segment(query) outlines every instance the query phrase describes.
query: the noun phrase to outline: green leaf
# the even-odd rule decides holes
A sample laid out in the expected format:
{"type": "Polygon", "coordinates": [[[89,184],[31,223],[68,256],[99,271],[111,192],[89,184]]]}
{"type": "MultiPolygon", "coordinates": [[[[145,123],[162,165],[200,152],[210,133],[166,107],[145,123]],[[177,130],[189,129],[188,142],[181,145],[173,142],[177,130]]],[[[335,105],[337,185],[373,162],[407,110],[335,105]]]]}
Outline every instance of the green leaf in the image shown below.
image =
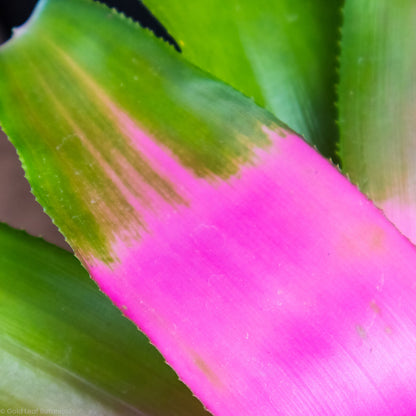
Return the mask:
{"type": "Polygon", "coordinates": [[[386,0],[347,0],[345,8],[344,25],[342,38],[341,77],[339,92],[340,129],[341,133],[340,152],[344,171],[348,173],[353,181],[381,207],[390,220],[407,236],[416,243],[416,165],[415,161],[416,149],[415,141],[416,121],[415,113],[416,103],[416,50],[415,46],[416,4],[413,0],[403,0],[397,3],[386,0]]]}
{"type": "Polygon", "coordinates": [[[271,143],[263,126],[276,126],[276,119],[248,100],[244,100],[239,93],[189,65],[170,47],[135,24],[98,4],[94,7],[86,0],[40,2],[30,21],[18,31],[13,39],[3,46],[0,58],[0,78],[2,125],[22,158],[22,163],[35,195],[50,217],[58,220],[59,227],[72,246],[89,248],[78,254],[83,257],[96,256],[112,260],[108,241],[127,223],[133,223],[138,230],[145,229],[144,219],[125,202],[136,200],[151,210],[153,204],[142,200],[147,184],[157,189],[156,196],[177,206],[186,206],[187,202],[167,174],[154,172],[150,158],[143,154],[128,137],[142,131],[153,136],[199,177],[207,177],[213,180],[231,177],[238,172],[240,165],[253,159],[256,146],[266,147],[271,143]],[[74,6],[86,14],[90,20],[73,14],[74,6]],[[239,126],[223,123],[225,113],[228,120],[238,120],[239,126]],[[115,34],[123,39],[124,45],[121,49],[114,38],[115,34]],[[62,216],[63,210],[71,216],[62,216]],[[241,114],[250,114],[242,119],[241,114]]]}
{"type": "Polygon", "coordinates": [[[355,187],[308,144],[264,110],[227,85],[189,64],[175,51],[143,29],[102,6],[86,0],[45,0],[40,3],[34,16],[0,52],[0,122],[18,150],[34,192],[104,292],[146,334],[193,392],[217,416],[275,416],[278,412],[295,416],[335,414],[371,416],[415,415],[416,397],[412,388],[416,380],[416,343],[416,288],[411,270],[416,270],[416,250],[355,187]]]}
{"type": "Polygon", "coordinates": [[[271,1],[233,0],[229,1],[213,0],[184,0],[179,2],[175,0],[146,0],[144,1],[175,38],[185,57],[193,63],[228,83],[274,113],[277,117],[318,147],[326,157],[333,156],[338,133],[335,125],[335,95],[337,42],[339,33],[341,0],[281,0],[271,1]]]}
{"type": "Polygon", "coordinates": [[[179,416],[207,415],[198,402],[165,363],[159,353],[149,343],[146,337],[112,305],[108,298],[102,294],[72,254],[0,223],[0,411],[16,411],[21,408],[29,409],[54,409],[64,414],[179,416]]]}

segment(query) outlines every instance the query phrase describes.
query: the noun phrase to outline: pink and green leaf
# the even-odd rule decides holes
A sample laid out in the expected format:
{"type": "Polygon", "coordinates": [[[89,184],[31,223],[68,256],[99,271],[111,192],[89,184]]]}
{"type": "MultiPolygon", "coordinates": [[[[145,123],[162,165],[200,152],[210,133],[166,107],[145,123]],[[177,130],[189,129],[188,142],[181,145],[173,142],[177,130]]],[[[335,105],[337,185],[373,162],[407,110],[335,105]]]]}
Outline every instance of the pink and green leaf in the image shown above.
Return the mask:
{"type": "Polygon", "coordinates": [[[379,210],[320,155],[278,120],[226,85],[186,63],[176,52],[145,30],[104,7],[85,0],[43,0],[31,21],[0,51],[0,119],[3,127],[17,148],[36,196],[67,238],[101,289],[148,335],[180,377],[216,416],[255,415],[399,415],[416,413],[416,397],[413,386],[416,380],[416,285],[414,277],[416,254],[413,246],[385,219],[379,210]]]}
{"type": "Polygon", "coordinates": [[[185,57],[194,64],[228,83],[277,115],[280,119],[302,135],[328,157],[333,155],[338,133],[335,124],[335,91],[337,43],[339,35],[341,0],[281,0],[275,1],[261,0],[257,1],[247,0],[184,0],[179,2],[175,0],[145,0],[144,2],[161,21],[177,41],[185,57]]]}
{"type": "Polygon", "coordinates": [[[47,409],[69,414],[172,416],[182,416],[209,415],[165,363],[162,357],[134,325],[125,318],[98,289],[72,254],[0,223],[0,410],[17,412],[21,407],[34,412],[38,409],[47,409]]]}
{"type": "Polygon", "coordinates": [[[416,32],[416,3],[411,0],[403,0],[398,4],[385,0],[348,0],[345,4],[339,93],[340,127],[340,154],[344,171],[348,173],[353,181],[381,207],[389,219],[407,236],[416,243],[416,187],[415,139],[416,119],[415,115],[416,101],[416,51],[414,43],[416,32]]]}

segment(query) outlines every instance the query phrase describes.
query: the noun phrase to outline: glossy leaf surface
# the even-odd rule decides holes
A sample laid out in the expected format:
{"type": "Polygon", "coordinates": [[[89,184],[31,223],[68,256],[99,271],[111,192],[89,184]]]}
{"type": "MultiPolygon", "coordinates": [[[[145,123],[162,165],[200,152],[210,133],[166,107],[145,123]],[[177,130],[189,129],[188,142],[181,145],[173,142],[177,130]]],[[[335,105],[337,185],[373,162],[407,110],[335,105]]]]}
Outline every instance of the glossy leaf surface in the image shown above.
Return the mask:
{"type": "Polygon", "coordinates": [[[0,414],[24,414],[22,408],[29,414],[53,414],[46,411],[62,414],[91,415],[144,415],[148,416],[181,415],[208,415],[186,387],[178,381],[176,374],[165,364],[163,359],[143,334],[114,307],[106,296],[102,294],[76,259],[70,253],[0,223],[0,414]]]}
{"type": "Polygon", "coordinates": [[[341,0],[262,0],[258,1],[246,0],[184,0],[179,2],[175,0],[145,0],[144,2],[176,39],[185,57],[201,68],[220,78],[270,110],[284,122],[317,146],[324,155],[332,156],[337,138],[337,130],[335,126],[335,92],[337,43],[339,35],[341,0]]]}
{"type": "Polygon", "coordinates": [[[416,106],[416,51],[414,43],[416,35],[416,3],[411,0],[402,0],[399,5],[385,0],[371,0],[363,2],[358,0],[346,1],[342,42],[341,69],[341,82],[339,88],[340,127],[341,131],[340,154],[344,170],[361,189],[370,196],[400,230],[414,242],[416,242],[416,142],[415,138],[416,124],[415,110],[416,106]]]}
{"type": "Polygon", "coordinates": [[[181,377],[216,416],[275,415],[399,415],[415,413],[416,319],[415,250],[365,197],[311,147],[250,100],[182,60],[177,53],[144,30],[103,7],[83,0],[51,0],[42,2],[33,20],[0,52],[0,120],[20,154],[37,197],[67,237],[97,283],[150,338],[181,377]]]}

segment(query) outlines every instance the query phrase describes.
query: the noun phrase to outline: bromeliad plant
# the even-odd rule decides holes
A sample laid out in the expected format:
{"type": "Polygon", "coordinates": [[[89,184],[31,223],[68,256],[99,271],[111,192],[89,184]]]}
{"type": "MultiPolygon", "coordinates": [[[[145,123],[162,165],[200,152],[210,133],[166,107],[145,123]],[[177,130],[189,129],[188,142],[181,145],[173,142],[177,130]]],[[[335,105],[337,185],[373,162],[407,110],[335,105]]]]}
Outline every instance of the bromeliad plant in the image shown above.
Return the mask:
{"type": "MultiPolygon", "coordinates": [[[[416,367],[416,253],[414,247],[352,183],[293,131],[297,131],[329,158],[336,148],[335,74],[341,3],[323,1],[182,1],[146,2],[176,38],[182,54],[116,12],[87,0],[42,0],[31,18],[0,51],[0,122],[18,151],[34,194],[61,230],[86,269],[115,305],[148,336],[180,377],[213,415],[416,415],[415,371],[416,367]],[[241,90],[248,98],[225,83],[241,90]]],[[[81,414],[199,415],[205,412],[129,323],[125,322],[89,284],[73,258],[5,228],[4,241],[15,241],[10,249],[2,248],[7,272],[17,276],[2,278],[2,332],[2,378],[0,402],[5,406],[72,408],[81,414]],[[30,387],[14,380],[25,371],[33,377],[30,387]],[[28,259],[26,266],[13,259],[18,249],[28,259]],[[28,395],[34,385],[40,393],[28,395]]],[[[343,20],[338,96],[340,142],[338,156],[344,168],[409,238],[414,238],[413,110],[415,101],[413,32],[416,21],[416,3],[405,0],[398,6],[383,0],[345,0],[343,20]]]]}

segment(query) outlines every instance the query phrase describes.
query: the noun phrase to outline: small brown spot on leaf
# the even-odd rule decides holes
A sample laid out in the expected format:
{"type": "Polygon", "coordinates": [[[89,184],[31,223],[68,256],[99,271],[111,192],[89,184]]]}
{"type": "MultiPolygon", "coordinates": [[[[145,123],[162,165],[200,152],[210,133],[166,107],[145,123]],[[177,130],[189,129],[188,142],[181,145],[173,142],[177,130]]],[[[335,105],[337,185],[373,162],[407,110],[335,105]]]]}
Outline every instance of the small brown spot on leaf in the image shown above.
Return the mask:
{"type": "Polygon", "coordinates": [[[378,315],[382,314],[381,313],[381,310],[378,304],[377,304],[374,300],[370,302],[370,306],[373,311],[378,315]]]}
{"type": "Polygon", "coordinates": [[[367,223],[368,222],[359,224],[352,228],[346,233],[343,236],[339,243],[339,250],[346,254],[352,258],[360,257],[369,253],[379,253],[385,249],[385,241],[386,239],[385,232],[382,228],[375,224],[367,223]]]}
{"type": "Polygon", "coordinates": [[[360,325],[356,325],[356,327],[355,327],[357,334],[361,337],[359,338],[365,339],[367,338],[367,334],[364,328],[360,325]]]}
{"type": "Polygon", "coordinates": [[[194,352],[192,353],[194,361],[195,364],[198,368],[207,378],[215,387],[222,387],[222,382],[216,373],[209,365],[204,359],[194,352]]]}
{"type": "Polygon", "coordinates": [[[369,237],[369,243],[370,247],[377,250],[381,250],[384,248],[385,240],[385,234],[384,230],[376,226],[375,226],[370,230],[369,237]]]}

